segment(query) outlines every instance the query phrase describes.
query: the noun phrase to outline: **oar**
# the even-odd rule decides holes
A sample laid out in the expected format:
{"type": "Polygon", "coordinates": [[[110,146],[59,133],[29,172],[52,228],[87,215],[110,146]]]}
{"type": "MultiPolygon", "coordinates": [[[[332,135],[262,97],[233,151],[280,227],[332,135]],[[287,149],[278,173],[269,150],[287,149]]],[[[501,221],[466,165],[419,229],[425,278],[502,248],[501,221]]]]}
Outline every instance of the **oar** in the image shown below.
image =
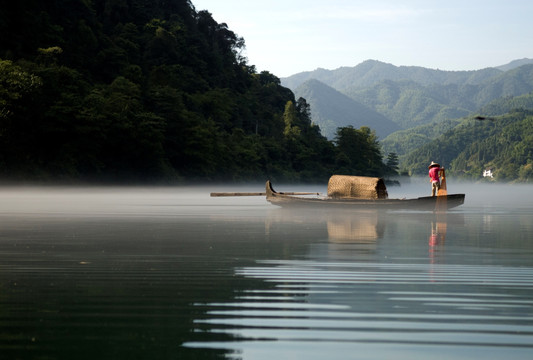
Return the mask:
{"type": "Polygon", "coordinates": [[[262,192],[213,192],[209,194],[212,197],[221,197],[228,196],[226,197],[233,196],[266,196],[266,193],[262,192]]]}
{"type": "MultiPolygon", "coordinates": [[[[212,197],[220,197],[241,196],[266,196],[266,192],[214,192],[210,193],[211,198],[212,197]]],[[[321,193],[311,192],[280,192],[277,194],[290,195],[318,195],[321,193]]]]}

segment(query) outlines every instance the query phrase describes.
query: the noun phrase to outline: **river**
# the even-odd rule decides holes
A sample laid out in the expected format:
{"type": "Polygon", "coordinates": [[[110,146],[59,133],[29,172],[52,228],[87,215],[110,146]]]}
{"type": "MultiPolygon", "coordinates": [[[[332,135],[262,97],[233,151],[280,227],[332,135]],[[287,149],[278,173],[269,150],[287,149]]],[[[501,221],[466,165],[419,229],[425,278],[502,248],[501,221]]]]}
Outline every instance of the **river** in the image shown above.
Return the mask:
{"type": "MultiPolygon", "coordinates": [[[[409,211],[290,212],[267,203],[263,197],[209,198],[209,191],[262,191],[262,183],[255,186],[123,187],[0,187],[0,358],[11,359],[355,359],[525,359],[533,357],[533,185],[448,184],[448,193],[466,193],[465,205],[443,214],[409,211]]],[[[390,197],[424,196],[430,191],[428,182],[416,182],[388,189],[390,197]]],[[[275,189],[291,191],[326,191],[319,187],[275,185],[275,189]]]]}

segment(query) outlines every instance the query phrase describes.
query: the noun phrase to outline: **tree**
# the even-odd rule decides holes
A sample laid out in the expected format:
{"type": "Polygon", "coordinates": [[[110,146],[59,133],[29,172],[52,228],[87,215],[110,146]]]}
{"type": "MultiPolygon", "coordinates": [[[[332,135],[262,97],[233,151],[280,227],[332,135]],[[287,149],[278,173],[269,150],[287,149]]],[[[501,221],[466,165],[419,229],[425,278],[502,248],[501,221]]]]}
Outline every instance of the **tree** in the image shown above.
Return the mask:
{"type": "Polygon", "coordinates": [[[383,172],[382,156],[375,132],[366,126],[359,129],[355,129],[351,126],[338,128],[335,140],[337,147],[337,169],[339,173],[346,173],[354,175],[367,176],[381,176],[383,172]]]}
{"type": "Polygon", "coordinates": [[[392,152],[388,154],[386,164],[387,169],[387,173],[393,175],[397,175],[399,171],[399,160],[397,154],[393,152],[392,152]]]}
{"type": "MultiPolygon", "coordinates": [[[[22,0],[4,9],[0,21],[0,55],[10,61],[0,59],[0,169],[4,175],[27,180],[165,181],[169,178],[191,180],[255,180],[269,178],[279,181],[324,181],[335,169],[336,144],[321,135],[320,128],[311,122],[311,108],[304,98],[295,99],[293,91],[281,85],[280,79],[267,71],[257,72],[242,55],[244,40],[231,31],[226,24],[218,24],[207,11],[197,12],[189,0],[154,1],[136,0],[78,0],[45,2],[22,0]]],[[[369,128],[361,128],[350,135],[349,131],[341,137],[356,136],[356,156],[351,156],[351,147],[340,140],[339,162],[350,172],[377,173],[379,153],[375,136],[369,128]]]]}
{"type": "Polygon", "coordinates": [[[292,101],[287,101],[283,115],[283,118],[285,126],[284,130],[284,134],[287,139],[293,139],[300,134],[300,128],[298,125],[298,119],[296,107],[292,101]]]}

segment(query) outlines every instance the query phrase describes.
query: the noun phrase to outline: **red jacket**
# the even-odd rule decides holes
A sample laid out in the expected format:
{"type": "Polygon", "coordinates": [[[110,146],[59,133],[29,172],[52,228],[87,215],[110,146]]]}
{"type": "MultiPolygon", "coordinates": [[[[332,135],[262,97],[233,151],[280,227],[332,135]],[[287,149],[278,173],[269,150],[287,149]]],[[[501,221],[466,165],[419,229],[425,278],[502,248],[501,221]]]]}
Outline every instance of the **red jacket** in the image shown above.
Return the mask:
{"type": "Polygon", "coordinates": [[[429,177],[430,177],[432,182],[439,182],[439,175],[440,167],[436,166],[435,166],[429,169],[429,177]]]}

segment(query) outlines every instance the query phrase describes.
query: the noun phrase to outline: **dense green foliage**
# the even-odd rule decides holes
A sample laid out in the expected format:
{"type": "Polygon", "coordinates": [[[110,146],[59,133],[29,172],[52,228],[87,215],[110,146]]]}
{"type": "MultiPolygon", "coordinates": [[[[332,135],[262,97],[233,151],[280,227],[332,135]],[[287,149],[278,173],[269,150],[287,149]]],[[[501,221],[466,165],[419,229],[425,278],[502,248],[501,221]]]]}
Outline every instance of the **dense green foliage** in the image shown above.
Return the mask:
{"type": "Polygon", "coordinates": [[[407,130],[400,130],[388,136],[384,139],[380,141],[384,153],[395,152],[401,159],[410,152],[419,147],[430,142],[458,125],[463,120],[459,119],[451,119],[418,126],[407,130]]]}
{"type": "Polygon", "coordinates": [[[511,96],[499,98],[493,101],[482,107],[478,112],[487,116],[494,116],[503,115],[509,112],[516,110],[533,110],[533,92],[515,97],[511,96]]]}
{"type": "Polygon", "coordinates": [[[403,165],[411,174],[425,175],[427,171],[427,164],[429,160],[437,161],[447,169],[450,174],[464,178],[481,179],[483,170],[491,169],[494,175],[495,180],[504,181],[518,181],[527,182],[533,180],[533,111],[521,110],[508,113],[497,118],[471,119],[465,119],[457,126],[431,142],[410,153],[406,158],[403,165]]]}
{"type": "Polygon", "coordinates": [[[336,163],[339,174],[366,175],[379,176],[384,174],[386,167],[382,162],[382,157],[379,143],[375,134],[369,127],[362,127],[358,130],[349,126],[338,129],[335,141],[339,150],[336,159],[336,163]]]}
{"type": "Polygon", "coordinates": [[[5,179],[54,179],[96,181],[252,180],[265,179],[296,181],[322,181],[339,170],[349,173],[376,174],[383,168],[381,153],[374,146],[375,134],[368,130],[344,129],[335,142],[328,141],[311,121],[310,109],[304,98],[296,99],[290,90],[282,86],[278,78],[267,72],[257,73],[242,55],[244,40],[231,31],[226,24],[218,24],[207,11],[197,12],[189,0],[150,1],[146,0],[20,0],[3,9],[0,21],[0,176],[5,179]],[[364,163],[349,160],[356,155],[344,146],[346,138],[355,132],[370,154],[358,153],[357,158],[368,160],[364,163]]]}
{"type": "Polygon", "coordinates": [[[470,94],[465,93],[471,90],[472,86],[462,89],[457,85],[438,85],[424,86],[411,81],[385,81],[370,88],[354,91],[350,91],[349,96],[358,100],[389,118],[402,128],[407,129],[421,125],[466,116],[478,107],[472,102],[470,94]]]}

